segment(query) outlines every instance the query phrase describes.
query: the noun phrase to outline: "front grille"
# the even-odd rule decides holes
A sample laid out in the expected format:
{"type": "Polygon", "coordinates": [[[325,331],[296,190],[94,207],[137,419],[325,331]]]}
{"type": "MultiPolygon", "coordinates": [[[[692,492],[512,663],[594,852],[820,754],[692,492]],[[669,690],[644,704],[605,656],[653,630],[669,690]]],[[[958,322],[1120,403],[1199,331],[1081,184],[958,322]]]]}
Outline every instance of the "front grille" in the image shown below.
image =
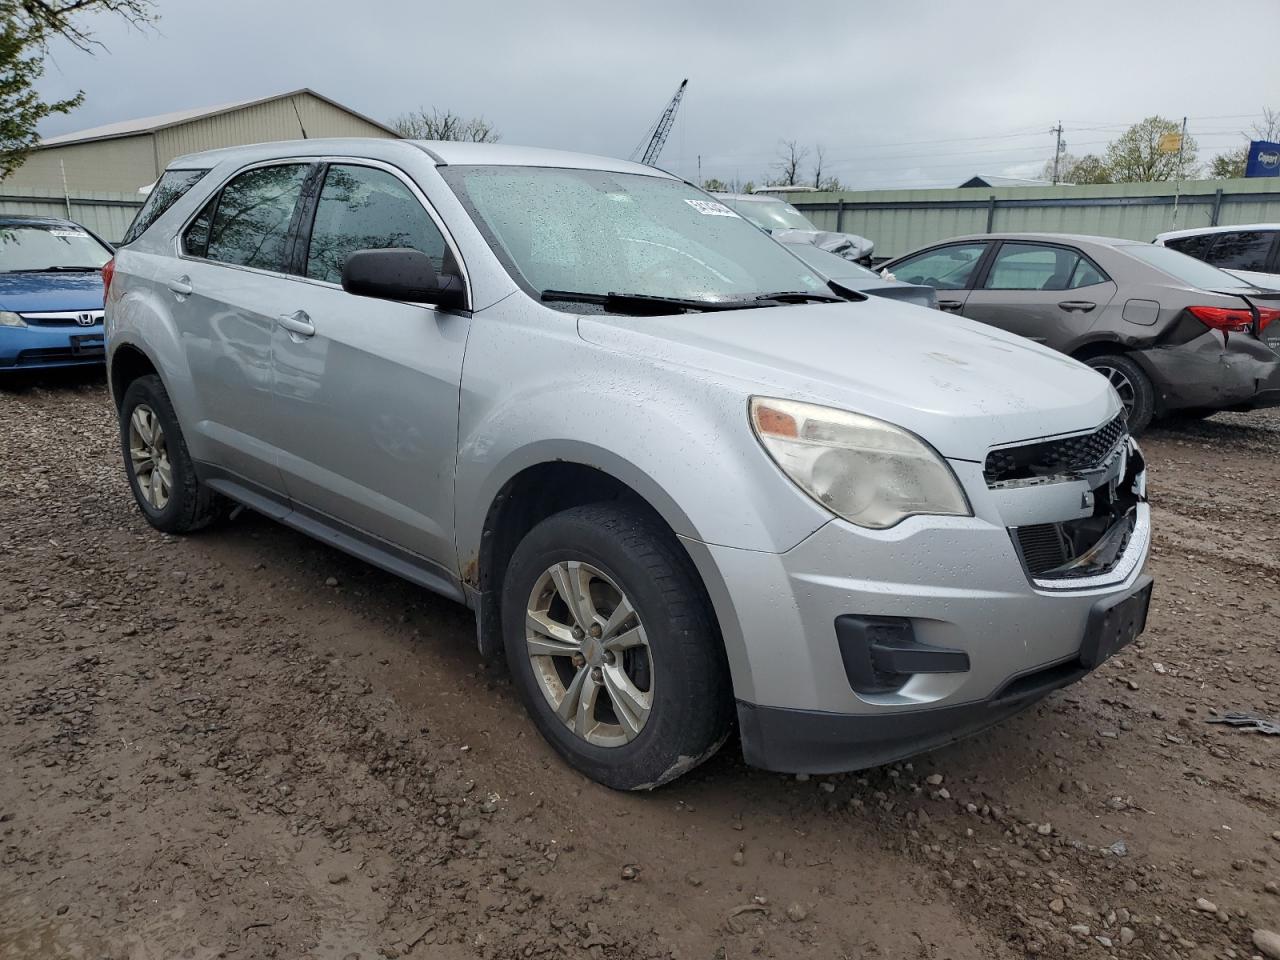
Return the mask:
{"type": "Polygon", "coordinates": [[[104,310],[98,310],[24,313],[19,315],[30,325],[45,326],[90,326],[103,322],[104,310]],[[87,318],[89,323],[81,322],[87,318]]]}
{"type": "Polygon", "coordinates": [[[1067,563],[1071,558],[1070,546],[1064,535],[1060,523],[1031,525],[1013,528],[1027,569],[1033,575],[1039,575],[1067,563]]]}
{"type": "Polygon", "coordinates": [[[1127,435],[1127,420],[1123,412],[1105,425],[1091,433],[1055,440],[1042,441],[1021,446],[995,450],[989,453],[984,464],[984,476],[989,486],[1011,481],[1068,474],[1096,467],[1104,461],[1127,435]]]}

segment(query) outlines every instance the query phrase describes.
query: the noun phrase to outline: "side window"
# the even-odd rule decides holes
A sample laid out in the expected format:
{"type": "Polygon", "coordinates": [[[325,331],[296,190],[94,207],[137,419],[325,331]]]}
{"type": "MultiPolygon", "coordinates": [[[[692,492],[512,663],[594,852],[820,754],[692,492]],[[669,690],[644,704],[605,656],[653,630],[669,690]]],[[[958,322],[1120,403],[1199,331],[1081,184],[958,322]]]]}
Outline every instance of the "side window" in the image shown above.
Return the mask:
{"type": "Polygon", "coordinates": [[[993,263],[985,285],[988,290],[1064,290],[1069,288],[1080,257],[1077,253],[1063,248],[1038,245],[1005,242],[1000,248],[993,263]]]}
{"type": "Polygon", "coordinates": [[[1220,268],[1262,272],[1266,270],[1268,257],[1274,234],[1270,232],[1252,231],[1219,234],[1204,259],[1209,263],[1220,268]]]}
{"type": "Polygon", "coordinates": [[[1072,289],[1106,282],[1110,279],[1104,274],[1091,262],[1083,257],[1080,257],[1069,284],[1072,289]]]}
{"type": "Polygon", "coordinates": [[[932,286],[940,290],[955,290],[967,288],[977,265],[987,247],[986,242],[954,245],[932,250],[903,261],[892,270],[898,281],[932,286]]]}
{"type": "Polygon", "coordinates": [[[225,263],[276,271],[284,270],[285,248],[292,216],[310,167],[305,164],[287,164],[253,169],[234,178],[223,188],[208,230],[206,253],[208,259],[225,263]]]}
{"type": "Polygon", "coordinates": [[[1214,233],[1176,238],[1166,241],[1164,245],[1169,248],[1195,258],[1203,260],[1215,237],[1214,233]]]}
{"type": "Polygon", "coordinates": [[[183,253],[188,255],[202,258],[206,257],[208,244],[210,226],[218,198],[216,194],[204,207],[193,221],[192,220],[183,234],[181,239],[183,253]]]}
{"type": "Polygon", "coordinates": [[[365,249],[410,248],[426,253],[439,273],[455,272],[444,238],[418,199],[398,178],[383,170],[355,165],[334,165],[329,168],[317,204],[306,264],[306,275],[311,278],[340,284],[344,262],[350,253],[365,249]]]}

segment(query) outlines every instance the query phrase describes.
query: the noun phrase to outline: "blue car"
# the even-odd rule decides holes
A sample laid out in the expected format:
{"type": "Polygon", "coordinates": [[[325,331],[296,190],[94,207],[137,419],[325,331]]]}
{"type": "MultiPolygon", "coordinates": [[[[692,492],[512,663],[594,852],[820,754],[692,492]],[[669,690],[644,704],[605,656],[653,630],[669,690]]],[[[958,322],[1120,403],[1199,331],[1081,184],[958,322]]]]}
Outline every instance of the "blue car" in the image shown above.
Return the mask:
{"type": "Polygon", "coordinates": [[[111,247],[85,228],[73,222],[54,218],[0,215],[0,377],[12,372],[58,367],[103,364],[104,357],[102,268],[114,254],[111,247]]]}

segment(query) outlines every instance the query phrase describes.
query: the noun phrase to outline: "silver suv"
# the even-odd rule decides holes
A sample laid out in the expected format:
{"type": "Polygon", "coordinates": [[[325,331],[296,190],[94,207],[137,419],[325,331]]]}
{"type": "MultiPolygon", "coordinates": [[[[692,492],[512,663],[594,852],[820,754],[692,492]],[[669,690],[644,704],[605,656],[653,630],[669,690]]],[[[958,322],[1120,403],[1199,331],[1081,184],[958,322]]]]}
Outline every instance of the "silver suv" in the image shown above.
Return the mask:
{"type": "Polygon", "coordinates": [[[585,774],[614,788],[653,788],[697,766],[737,727],[747,761],[777,771],[829,772],[878,764],[941,745],[992,723],[1085,674],[1143,630],[1152,581],[1143,572],[1150,537],[1144,466],[1113,389],[1091,369],[1029,341],[932,310],[832,289],[790,252],[703,191],[653,168],[601,158],[492,145],[318,139],[219,151],[176,159],[107,271],[108,362],[127,474],[139,507],[155,528],[177,534],[207,526],[229,502],[245,505],[474,609],[481,654],[502,653],[533,721],[558,752],[585,774]]]}

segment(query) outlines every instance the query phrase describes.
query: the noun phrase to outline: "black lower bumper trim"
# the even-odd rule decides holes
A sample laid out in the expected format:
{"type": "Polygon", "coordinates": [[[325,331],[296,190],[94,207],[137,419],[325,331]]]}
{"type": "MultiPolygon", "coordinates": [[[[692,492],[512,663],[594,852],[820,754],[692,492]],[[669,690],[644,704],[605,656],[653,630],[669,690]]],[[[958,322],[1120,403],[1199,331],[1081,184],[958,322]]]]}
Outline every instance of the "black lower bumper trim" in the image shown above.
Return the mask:
{"type": "Polygon", "coordinates": [[[1075,658],[1009,680],[991,700],[939,708],[854,715],[761,706],[739,701],[737,708],[744,759],[755,767],[790,773],[824,774],[853,771],[886,764],[950,744],[987,728],[1025,709],[1052,691],[1076,682],[1090,671],[1075,658]]]}

